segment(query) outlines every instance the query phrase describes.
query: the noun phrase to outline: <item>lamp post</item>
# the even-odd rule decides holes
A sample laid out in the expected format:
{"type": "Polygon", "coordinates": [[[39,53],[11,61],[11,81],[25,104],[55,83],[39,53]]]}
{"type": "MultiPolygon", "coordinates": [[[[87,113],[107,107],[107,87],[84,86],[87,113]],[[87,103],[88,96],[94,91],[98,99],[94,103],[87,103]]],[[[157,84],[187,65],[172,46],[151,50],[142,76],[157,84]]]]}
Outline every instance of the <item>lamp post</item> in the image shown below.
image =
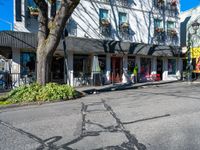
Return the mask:
{"type": "Polygon", "coordinates": [[[65,64],[64,62],[65,69],[65,73],[67,80],[67,84],[71,85],[69,84],[72,84],[70,82],[68,70],[69,70],[68,67],[68,56],[66,50],[66,44],[65,37],[68,37],[68,32],[66,28],[65,27],[63,33],[62,37],[63,43],[64,56],[64,60],[65,64]]]}
{"type": "Polygon", "coordinates": [[[191,52],[192,40],[191,42],[192,36],[196,35],[197,36],[198,36],[197,33],[198,28],[199,30],[200,22],[199,24],[197,20],[196,20],[191,24],[189,25],[187,29],[188,33],[188,39],[187,44],[188,42],[187,46],[188,56],[188,63],[187,61],[188,65],[187,67],[188,71],[188,82],[191,82],[192,80],[192,71],[193,69],[191,57],[191,52]],[[190,33],[189,29],[191,28],[191,26],[194,31],[193,33],[190,33]]]}

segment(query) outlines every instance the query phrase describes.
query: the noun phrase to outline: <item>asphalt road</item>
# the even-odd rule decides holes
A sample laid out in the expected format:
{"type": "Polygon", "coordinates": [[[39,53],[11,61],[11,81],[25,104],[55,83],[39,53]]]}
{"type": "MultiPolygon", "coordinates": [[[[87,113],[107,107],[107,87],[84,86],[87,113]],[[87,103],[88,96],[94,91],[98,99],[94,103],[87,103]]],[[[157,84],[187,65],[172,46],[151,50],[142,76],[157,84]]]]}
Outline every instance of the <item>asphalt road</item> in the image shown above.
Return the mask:
{"type": "Polygon", "coordinates": [[[200,150],[200,84],[172,83],[171,84],[152,86],[137,89],[103,93],[91,95],[77,100],[48,104],[22,107],[7,109],[0,109],[0,150],[50,150],[63,149],[70,150],[74,149],[83,150],[88,150],[92,149],[101,150],[105,149],[108,150],[147,150],[200,150]]]}

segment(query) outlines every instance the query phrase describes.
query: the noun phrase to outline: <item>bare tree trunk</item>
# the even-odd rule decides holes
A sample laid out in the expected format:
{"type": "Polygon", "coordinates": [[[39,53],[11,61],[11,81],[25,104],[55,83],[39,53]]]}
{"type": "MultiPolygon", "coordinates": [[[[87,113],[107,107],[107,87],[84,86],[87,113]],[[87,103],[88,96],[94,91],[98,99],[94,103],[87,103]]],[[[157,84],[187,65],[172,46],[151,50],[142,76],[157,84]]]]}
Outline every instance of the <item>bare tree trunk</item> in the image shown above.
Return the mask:
{"type": "Polygon", "coordinates": [[[40,85],[45,85],[46,81],[46,75],[47,65],[46,67],[47,61],[47,56],[44,54],[40,52],[42,51],[38,49],[37,52],[37,83],[42,84],[40,85]]]}
{"type": "Polygon", "coordinates": [[[61,0],[61,6],[54,17],[53,17],[51,21],[48,18],[48,5],[46,0],[34,0],[39,9],[39,13],[38,20],[39,24],[38,37],[37,60],[37,83],[42,84],[40,85],[45,85],[45,83],[49,82],[51,77],[51,66],[53,54],[55,51],[60,41],[61,36],[66,25],[66,23],[69,18],[78,4],[79,4],[80,0],[61,0]]]}

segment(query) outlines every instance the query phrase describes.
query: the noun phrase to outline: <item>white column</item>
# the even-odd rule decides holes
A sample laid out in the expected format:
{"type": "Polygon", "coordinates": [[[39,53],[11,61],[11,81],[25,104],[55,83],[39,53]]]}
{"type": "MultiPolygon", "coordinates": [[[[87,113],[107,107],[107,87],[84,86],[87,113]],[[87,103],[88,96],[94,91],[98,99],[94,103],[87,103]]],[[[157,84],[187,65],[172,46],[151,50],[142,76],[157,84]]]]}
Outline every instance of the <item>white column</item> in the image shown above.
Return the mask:
{"type": "Polygon", "coordinates": [[[168,60],[169,59],[165,58],[163,60],[163,80],[168,80],[168,60]]]}
{"type": "Polygon", "coordinates": [[[128,69],[128,57],[129,56],[125,55],[123,57],[123,69],[122,82],[125,83],[129,82],[130,80],[127,73],[128,69]]]}
{"type": "Polygon", "coordinates": [[[182,59],[181,58],[177,58],[177,73],[176,74],[178,79],[181,79],[182,65],[182,59]]]}
{"type": "Polygon", "coordinates": [[[151,74],[156,74],[157,72],[157,57],[152,57],[152,61],[151,74]]]}
{"type": "Polygon", "coordinates": [[[72,52],[68,52],[68,73],[69,79],[68,80],[68,84],[72,86],[74,85],[73,80],[73,53],[72,52]]]}
{"type": "Polygon", "coordinates": [[[138,66],[138,72],[139,74],[141,69],[140,56],[136,56],[136,63],[138,66]]]}
{"type": "Polygon", "coordinates": [[[20,49],[12,49],[12,62],[11,69],[12,77],[12,81],[14,85],[15,86],[19,86],[20,84],[20,49]]]}
{"type": "Polygon", "coordinates": [[[111,81],[110,80],[111,66],[111,58],[110,54],[106,54],[106,81],[107,79],[106,83],[110,83],[111,81]]]}

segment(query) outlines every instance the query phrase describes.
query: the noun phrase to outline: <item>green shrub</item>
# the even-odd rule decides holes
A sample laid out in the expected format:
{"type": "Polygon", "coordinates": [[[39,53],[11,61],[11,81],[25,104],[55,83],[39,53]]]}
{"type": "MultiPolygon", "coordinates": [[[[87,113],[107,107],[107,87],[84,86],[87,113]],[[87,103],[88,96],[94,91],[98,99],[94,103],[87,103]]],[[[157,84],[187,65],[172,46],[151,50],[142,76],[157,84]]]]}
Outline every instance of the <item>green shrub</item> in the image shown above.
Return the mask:
{"type": "Polygon", "coordinates": [[[42,101],[49,101],[62,100],[66,100],[74,98],[76,96],[76,92],[74,88],[68,85],[61,85],[54,83],[49,83],[44,86],[42,86],[36,83],[29,85],[24,85],[17,88],[8,93],[8,95],[0,100],[3,102],[4,100],[4,103],[24,103],[42,101]]]}

